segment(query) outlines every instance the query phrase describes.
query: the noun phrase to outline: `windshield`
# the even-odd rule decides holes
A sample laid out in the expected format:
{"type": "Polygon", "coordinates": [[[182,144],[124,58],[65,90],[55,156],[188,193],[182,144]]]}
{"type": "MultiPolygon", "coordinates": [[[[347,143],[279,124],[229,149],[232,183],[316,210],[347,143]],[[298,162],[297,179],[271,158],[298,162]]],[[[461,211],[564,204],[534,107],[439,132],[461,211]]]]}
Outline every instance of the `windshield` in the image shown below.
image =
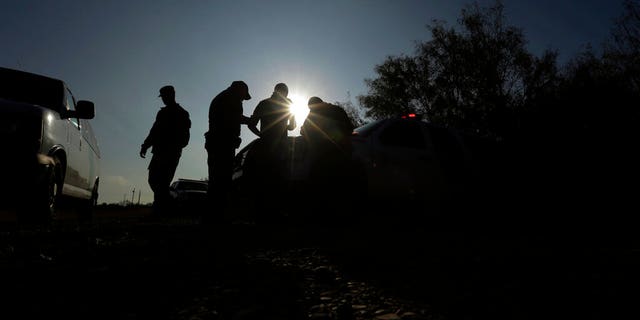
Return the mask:
{"type": "Polygon", "coordinates": [[[205,182],[194,182],[182,181],[178,184],[177,188],[183,190],[208,191],[207,190],[207,183],[205,182]]]}
{"type": "Polygon", "coordinates": [[[64,99],[64,85],[62,81],[42,76],[5,68],[0,68],[0,98],[13,101],[37,105],[55,110],[61,110],[64,99]]]}
{"type": "Polygon", "coordinates": [[[358,136],[367,136],[385,120],[378,120],[364,125],[353,130],[358,136]]]}

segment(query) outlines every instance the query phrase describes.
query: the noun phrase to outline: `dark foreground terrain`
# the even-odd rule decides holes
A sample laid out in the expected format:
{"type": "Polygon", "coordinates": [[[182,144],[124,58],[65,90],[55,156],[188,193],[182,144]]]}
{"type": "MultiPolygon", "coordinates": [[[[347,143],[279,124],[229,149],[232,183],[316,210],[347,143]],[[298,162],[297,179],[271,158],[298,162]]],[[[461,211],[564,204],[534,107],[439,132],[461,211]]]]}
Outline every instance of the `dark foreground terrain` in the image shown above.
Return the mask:
{"type": "Polygon", "coordinates": [[[81,223],[72,218],[58,220],[50,227],[19,227],[9,220],[3,222],[0,237],[0,319],[396,319],[608,319],[637,318],[640,249],[637,232],[606,229],[511,229],[478,225],[456,228],[451,225],[408,223],[370,223],[364,220],[347,224],[295,224],[288,222],[260,225],[240,221],[221,225],[203,225],[196,219],[179,217],[157,220],[148,220],[148,208],[124,210],[111,209],[98,211],[93,222],[81,223]]]}

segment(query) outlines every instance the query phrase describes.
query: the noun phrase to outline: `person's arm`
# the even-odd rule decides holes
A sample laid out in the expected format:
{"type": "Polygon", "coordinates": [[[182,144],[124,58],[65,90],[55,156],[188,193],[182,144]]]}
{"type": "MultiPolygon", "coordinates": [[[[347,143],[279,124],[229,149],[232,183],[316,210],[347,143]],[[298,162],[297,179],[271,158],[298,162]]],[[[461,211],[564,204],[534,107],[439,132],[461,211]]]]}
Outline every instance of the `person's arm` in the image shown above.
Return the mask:
{"type": "Polygon", "coordinates": [[[261,132],[260,131],[257,127],[257,124],[259,120],[258,118],[252,116],[247,122],[247,126],[250,130],[252,132],[257,136],[259,137],[261,136],[261,132]]]}
{"type": "Polygon", "coordinates": [[[185,111],[185,115],[183,125],[183,130],[180,144],[181,142],[181,147],[184,148],[188,145],[190,138],[190,134],[191,122],[190,118],[189,113],[185,111]]]}
{"type": "Polygon", "coordinates": [[[157,136],[158,126],[160,116],[160,112],[158,112],[158,113],[150,131],[148,135],[141,146],[140,153],[141,158],[146,158],[146,153],[148,149],[149,148],[153,146],[155,141],[155,137],[157,136]]]}
{"type": "Polygon", "coordinates": [[[296,119],[295,120],[295,115],[291,114],[290,113],[288,120],[288,124],[287,129],[290,131],[294,130],[297,126],[296,119]]]}
{"type": "Polygon", "coordinates": [[[290,112],[293,102],[291,99],[287,98],[285,98],[287,102],[288,106],[288,108],[287,109],[289,114],[288,119],[287,130],[290,131],[294,130],[297,126],[296,120],[294,114],[290,112]]]}
{"type": "Polygon", "coordinates": [[[146,158],[147,146],[146,148],[144,144],[141,147],[140,152],[139,154],[141,158],[146,158]]]}
{"type": "Polygon", "coordinates": [[[260,120],[263,105],[261,101],[256,107],[253,112],[253,113],[249,119],[247,125],[251,132],[253,132],[256,136],[260,137],[261,136],[261,132],[260,131],[257,127],[257,125],[260,120]]]}
{"type": "Polygon", "coordinates": [[[249,125],[251,123],[252,119],[251,117],[246,117],[248,116],[241,115],[240,122],[242,124],[249,125]]]}

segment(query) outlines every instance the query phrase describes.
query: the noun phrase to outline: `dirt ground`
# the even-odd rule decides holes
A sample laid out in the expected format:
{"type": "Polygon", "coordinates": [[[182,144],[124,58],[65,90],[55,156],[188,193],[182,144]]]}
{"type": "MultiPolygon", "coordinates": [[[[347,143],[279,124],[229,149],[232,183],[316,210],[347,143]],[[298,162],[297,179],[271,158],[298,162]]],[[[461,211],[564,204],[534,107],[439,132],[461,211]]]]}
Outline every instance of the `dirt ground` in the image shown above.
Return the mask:
{"type": "Polygon", "coordinates": [[[175,217],[156,220],[150,218],[148,208],[99,210],[92,222],[79,222],[71,215],[63,216],[50,227],[18,226],[5,215],[0,226],[0,319],[381,319],[517,319],[570,318],[607,319],[636,318],[640,263],[640,250],[637,232],[519,230],[457,228],[436,224],[355,222],[347,224],[301,224],[284,221],[258,225],[242,221],[233,223],[206,225],[191,217],[175,217]]]}

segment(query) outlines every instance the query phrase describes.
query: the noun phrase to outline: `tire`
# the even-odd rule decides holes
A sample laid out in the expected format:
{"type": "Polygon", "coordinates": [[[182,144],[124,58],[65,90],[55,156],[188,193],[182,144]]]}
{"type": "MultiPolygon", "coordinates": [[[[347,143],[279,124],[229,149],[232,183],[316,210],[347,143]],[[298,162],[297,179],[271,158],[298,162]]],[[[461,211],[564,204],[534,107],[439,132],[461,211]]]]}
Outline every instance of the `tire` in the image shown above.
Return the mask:
{"type": "Polygon", "coordinates": [[[87,200],[82,200],[82,202],[79,213],[79,220],[86,222],[89,222],[93,220],[95,206],[97,205],[99,184],[96,180],[92,193],[91,198],[87,200]]]}
{"type": "Polygon", "coordinates": [[[60,202],[60,199],[62,195],[63,177],[61,163],[58,158],[54,158],[54,165],[51,169],[47,180],[45,200],[46,202],[42,208],[44,216],[45,222],[51,222],[56,217],[60,202]]]}
{"type": "Polygon", "coordinates": [[[58,158],[54,158],[54,164],[47,167],[40,182],[36,185],[33,199],[24,204],[24,212],[20,212],[18,218],[23,222],[48,225],[55,219],[61,197],[63,181],[62,166],[58,158]]]}

